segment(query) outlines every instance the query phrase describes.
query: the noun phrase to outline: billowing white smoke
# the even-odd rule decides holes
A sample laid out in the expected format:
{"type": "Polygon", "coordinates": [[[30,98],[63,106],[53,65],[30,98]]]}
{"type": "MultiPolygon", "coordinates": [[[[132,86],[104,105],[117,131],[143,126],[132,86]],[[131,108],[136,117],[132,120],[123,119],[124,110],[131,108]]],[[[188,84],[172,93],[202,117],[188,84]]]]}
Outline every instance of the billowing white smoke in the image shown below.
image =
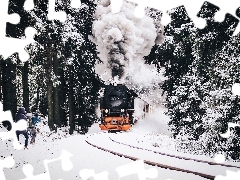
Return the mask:
{"type": "Polygon", "coordinates": [[[151,89],[152,86],[157,86],[162,81],[154,66],[144,64],[143,57],[148,55],[155,44],[163,40],[163,35],[160,27],[156,28],[153,19],[147,16],[140,18],[135,17],[134,13],[135,7],[132,3],[124,2],[121,11],[116,14],[111,13],[111,8],[109,0],[103,0],[97,7],[95,14],[95,20],[93,23],[93,37],[90,38],[97,46],[98,56],[104,62],[96,65],[96,71],[102,79],[109,82],[113,79],[119,79],[119,83],[123,83],[134,89],[142,90],[151,89]]]}

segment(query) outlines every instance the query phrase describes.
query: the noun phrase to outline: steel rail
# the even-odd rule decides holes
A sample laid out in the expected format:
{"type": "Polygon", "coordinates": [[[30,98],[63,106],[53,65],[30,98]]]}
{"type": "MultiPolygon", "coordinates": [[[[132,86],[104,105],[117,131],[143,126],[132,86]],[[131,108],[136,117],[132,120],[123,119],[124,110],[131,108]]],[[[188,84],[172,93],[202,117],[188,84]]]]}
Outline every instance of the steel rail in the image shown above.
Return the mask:
{"type": "Polygon", "coordinates": [[[170,154],[156,151],[148,149],[135,146],[120,142],[115,140],[110,137],[109,138],[110,140],[114,142],[122,145],[129,146],[129,147],[143,150],[147,151],[151,152],[150,151],[155,153],[158,154],[171,157],[177,158],[179,159],[190,160],[203,163],[211,165],[217,165],[226,167],[239,168],[240,170],[240,166],[237,166],[225,164],[212,162],[204,160],[202,160],[191,158],[180,156],[170,154]]]}
{"type": "MultiPolygon", "coordinates": [[[[162,164],[155,162],[154,162],[147,160],[143,160],[144,163],[152,166],[155,166],[166,169],[178,171],[182,172],[187,173],[193,174],[207,179],[214,180],[215,178],[215,176],[202,173],[194,171],[183,169],[176,167],[162,164]]],[[[92,146],[99,149],[104,151],[107,152],[112,153],[110,154],[121,156],[119,157],[124,157],[130,159],[134,161],[139,160],[140,159],[132,156],[131,156],[119,153],[102,147],[95,145],[92,143],[91,144],[88,140],[84,140],[87,141],[85,142],[92,146]]]]}

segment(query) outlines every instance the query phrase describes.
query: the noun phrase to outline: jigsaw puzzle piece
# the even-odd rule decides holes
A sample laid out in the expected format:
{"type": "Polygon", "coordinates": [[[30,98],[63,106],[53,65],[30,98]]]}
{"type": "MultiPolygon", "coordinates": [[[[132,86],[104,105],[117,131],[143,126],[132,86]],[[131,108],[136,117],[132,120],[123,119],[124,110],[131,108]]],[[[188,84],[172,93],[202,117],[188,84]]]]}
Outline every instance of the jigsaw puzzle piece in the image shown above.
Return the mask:
{"type": "Polygon", "coordinates": [[[143,160],[140,160],[133,162],[129,164],[121,166],[121,167],[116,168],[117,173],[118,171],[119,177],[125,177],[131,175],[137,174],[139,180],[145,180],[147,178],[152,178],[150,179],[157,178],[158,174],[158,171],[156,169],[152,168],[147,170],[144,168],[144,164],[143,160]]]}
{"type": "Polygon", "coordinates": [[[201,30],[200,29],[200,33],[204,34],[209,32],[216,33],[217,36],[216,39],[222,38],[221,39],[222,42],[224,39],[228,39],[231,35],[232,36],[239,22],[239,20],[231,14],[227,13],[223,22],[219,22],[215,21],[215,17],[216,13],[220,10],[220,8],[208,2],[204,2],[203,7],[202,5],[201,9],[197,15],[199,17],[205,19],[207,24],[205,28],[201,30]]]}
{"type": "MultiPolygon", "coordinates": [[[[7,169],[5,170],[6,178],[8,179],[15,180],[27,178],[28,179],[35,179],[33,178],[39,179],[43,178],[44,179],[48,177],[49,177],[50,180],[50,169],[48,164],[50,164],[55,161],[59,161],[59,160],[61,156],[61,150],[60,152],[56,151],[50,151],[50,147],[43,148],[42,145],[38,146],[37,145],[33,146],[29,145],[29,149],[27,150],[20,150],[22,151],[16,150],[12,151],[12,155],[14,158],[15,162],[15,166],[11,169],[7,169]],[[29,164],[33,167],[33,171],[27,172],[27,174],[23,171],[23,167],[28,164],[29,164]],[[14,176],[10,173],[15,172],[14,176]],[[37,156],[35,155],[38,154],[37,156]]],[[[5,151],[4,155],[6,156],[6,154],[8,155],[10,154],[5,151]]],[[[28,169],[29,165],[25,168],[28,169]]],[[[61,165],[61,162],[58,163],[61,165]]]]}
{"type": "Polygon", "coordinates": [[[28,11],[35,9],[34,8],[34,0],[25,0],[24,7],[25,10],[28,11]]]}
{"type": "Polygon", "coordinates": [[[0,3],[0,25],[1,23],[0,30],[0,38],[4,38],[6,33],[6,22],[11,22],[12,24],[16,24],[20,22],[20,17],[19,15],[15,13],[10,15],[8,13],[8,0],[1,0],[0,3]]]}
{"type": "MultiPolygon", "coordinates": [[[[58,25],[57,25],[59,28],[62,22],[63,24],[67,18],[67,13],[69,13],[70,9],[68,8],[71,8],[70,5],[74,7],[72,8],[79,8],[77,7],[81,6],[81,0],[61,1],[53,0],[49,0],[47,1],[42,1],[35,5],[36,10],[35,15],[34,15],[37,20],[38,24],[43,24],[43,28],[44,27],[48,30],[52,31],[54,30],[50,27],[56,25],[56,21],[55,23],[54,20],[57,20],[61,22],[61,23],[57,22],[58,25]],[[40,19],[39,17],[40,15],[45,18],[40,19]],[[43,14],[42,13],[42,12],[48,12],[43,14]]],[[[41,36],[41,34],[37,35],[36,35],[34,39],[39,43],[42,44],[45,42],[41,36]]],[[[57,36],[56,32],[53,36],[57,36]]]]}
{"type": "MultiPolygon", "coordinates": [[[[240,1],[235,1],[235,0],[231,2],[232,1],[225,2],[227,1],[211,0],[210,2],[218,6],[221,10],[217,12],[216,12],[215,16],[215,20],[219,22],[220,22],[224,21],[225,17],[226,14],[229,13],[230,13],[230,14],[235,16],[236,14],[236,17],[240,18],[238,14],[238,9],[235,9],[240,6],[240,1]]],[[[240,31],[240,25],[239,23],[233,34],[234,36],[238,34],[240,31]]]]}
{"type": "Polygon", "coordinates": [[[240,96],[240,83],[235,83],[234,85],[233,83],[232,90],[233,95],[238,96],[240,96]]]}
{"type": "MultiPolygon", "coordinates": [[[[75,174],[73,173],[78,171],[73,171],[73,165],[71,161],[70,160],[69,158],[69,163],[68,161],[65,165],[64,162],[61,163],[62,160],[55,161],[48,164],[49,171],[49,175],[51,180],[56,180],[61,179],[63,180],[76,179],[77,176],[78,178],[78,174],[75,174]],[[62,166],[64,165],[65,167],[62,166]]],[[[75,168],[77,168],[76,166],[75,168]]]]}
{"type": "Polygon", "coordinates": [[[13,145],[15,149],[19,149],[23,147],[24,146],[20,145],[17,139],[16,132],[16,130],[22,130],[27,129],[27,122],[25,120],[21,120],[16,123],[13,122],[13,120],[12,115],[10,111],[5,111],[5,113],[2,109],[2,103],[0,103],[0,122],[6,121],[6,120],[10,122],[12,127],[10,131],[6,132],[0,132],[0,137],[4,140],[9,139],[13,139],[13,145]]]}
{"type": "MultiPolygon", "coordinates": [[[[24,31],[27,27],[34,26],[34,25],[36,21],[30,14],[30,13],[25,12],[28,11],[33,10],[35,6],[34,5],[34,1],[32,0],[9,0],[9,5],[8,9],[9,13],[14,13],[12,12],[19,14],[21,18],[20,23],[19,23],[15,25],[8,23],[7,24],[6,34],[11,37],[18,38],[23,36],[24,35],[24,31]]],[[[55,9],[55,1],[57,0],[48,0],[48,11],[47,9],[48,14],[48,18],[50,21],[53,20],[59,20],[63,23],[66,19],[66,14],[64,11],[60,11],[56,12],[55,9]]],[[[78,0],[72,0],[74,1],[73,5],[79,4],[76,1],[78,0]]]]}
{"type": "Polygon", "coordinates": [[[62,150],[61,156],[60,156],[59,160],[61,160],[62,168],[64,171],[68,171],[72,169],[73,167],[72,161],[69,159],[74,156],[73,155],[67,151],[66,150],[62,150]]]}
{"type": "Polygon", "coordinates": [[[10,168],[14,165],[14,161],[13,157],[10,156],[8,157],[3,160],[0,159],[0,178],[1,180],[5,180],[6,179],[4,173],[3,168],[10,168]]]}
{"type": "Polygon", "coordinates": [[[224,138],[229,138],[231,134],[231,129],[236,127],[240,127],[240,125],[236,123],[233,123],[229,122],[228,124],[228,128],[226,133],[222,134],[219,135],[224,138]]]}
{"type": "MultiPolygon", "coordinates": [[[[171,19],[168,12],[172,9],[184,5],[189,15],[194,22],[195,26],[199,28],[204,28],[206,24],[204,20],[200,18],[199,19],[196,15],[203,3],[203,0],[199,1],[194,1],[194,5],[193,6],[193,1],[189,0],[178,0],[166,1],[163,3],[159,3],[158,1],[154,0],[140,0],[142,1],[136,0],[129,0],[127,1],[135,3],[137,4],[137,6],[134,13],[136,17],[140,18],[144,16],[145,12],[145,8],[148,7],[160,10],[164,13],[163,14],[161,20],[161,24],[165,26],[169,24],[171,21],[171,19]]],[[[123,0],[111,0],[112,13],[116,13],[120,11],[122,4],[123,0]]]]}
{"type": "Polygon", "coordinates": [[[55,0],[49,0],[48,13],[48,19],[51,20],[55,20],[55,19],[60,21],[63,22],[67,19],[66,13],[64,11],[60,11],[56,12],[55,9],[55,0]]]}
{"type": "MultiPolygon", "coordinates": [[[[25,164],[27,165],[24,165],[23,169],[23,173],[27,176],[26,177],[25,179],[20,179],[23,180],[44,180],[42,179],[47,180],[51,180],[48,171],[44,173],[36,175],[35,177],[33,174],[33,166],[29,164],[25,164]]],[[[45,163],[46,165],[46,162],[45,163]]]]}
{"type": "MultiPolygon", "coordinates": [[[[159,3],[158,1],[154,0],[129,0],[127,1],[132,2],[138,4],[138,5],[135,10],[135,15],[140,18],[144,15],[145,7],[149,7],[157,9],[162,11],[163,12],[162,21],[161,21],[163,25],[167,25],[171,21],[170,16],[166,12],[172,9],[181,6],[185,5],[184,6],[186,9],[189,16],[193,21],[196,27],[203,29],[206,25],[206,21],[203,21],[205,20],[198,17],[197,18],[197,13],[201,7],[204,2],[204,0],[195,1],[189,0],[175,0],[167,1],[163,3],[159,3]]],[[[224,21],[225,14],[229,13],[234,14],[236,9],[240,5],[240,1],[238,2],[228,2],[215,0],[211,0],[212,3],[220,6],[221,10],[222,11],[217,11],[214,16],[215,19],[219,21],[224,21]],[[228,3],[228,5],[225,4],[228,3]]],[[[123,0],[111,0],[112,12],[115,13],[119,12],[121,8],[123,0]]],[[[234,34],[235,36],[240,30],[240,24],[235,31],[234,34]]],[[[240,10],[237,10],[236,15],[239,17],[237,12],[240,10]]]]}
{"type": "MultiPolygon", "coordinates": [[[[147,7],[156,8],[156,6],[154,5],[160,4],[156,2],[158,1],[152,1],[140,0],[142,1],[136,0],[129,0],[127,1],[132,2],[136,4],[138,4],[137,5],[135,9],[134,14],[137,18],[143,18],[145,15],[145,8],[147,7]]],[[[111,5],[112,13],[116,13],[120,12],[123,2],[123,0],[111,0],[111,5]]],[[[164,25],[166,25],[171,22],[169,21],[171,20],[169,15],[168,14],[164,12],[161,19],[161,23],[164,25]]],[[[164,10],[162,9],[158,8],[160,9],[158,10],[164,10]]]]}
{"type": "Polygon", "coordinates": [[[240,7],[238,7],[236,11],[236,16],[240,18],[240,7]]]}
{"type": "Polygon", "coordinates": [[[71,0],[71,7],[74,8],[80,8],[81,4],[81,0],[71,0]]]}
{"type": "Polygon", "coordinates": [[[210,0],[212,1],[208,1],[211,2],[213,4],[217,5],[221,10],[217,12],[216,12],[215,16],[215,20],[220,22],[225,20],[224,19],[226,14],[229,13],[233,15],[234,15],[236,11],[236,7],[239,7],[240,5],[240,1],[238,2],[232,2],[230,1],[227,3],[223,1],[215,0],[210,0]]]}
{"type": "Polygon", "coordinates": [[[239,180],[240,176],[240,171],[235,172],[227,170],[226,171],[226,176],[218,175],[215,177],[215,180],[239,180]]]}
{"type": "MultiPolygon", "coordinates": [[[[41,174],[33,175],[33,170],[34,172],[33,166],[29,164],[25,165],[24,164],[23,171],[25,175],[27,177],[21,180],[43,180],[41,179],[48,180],[52,180],[52,178],[50,177],[57,177],[55,176],[51,176],[54,172],[55,174],[60,176],[63,174],[61,174],[59,169],[56,171],[52,172],[53,168],[50,165],[54,162],[59,164],[59,165],[61,164],[61,169],[62,167],[63,171],[69,171],[72,169],[73,165],[70,159],[73,155],[67,151],[66,150],[62,150],[61,154],[58,158],[49,160],[44,160],[44,165],[46,170],[45,172],[41,174]],[[57,174],[56,173],[57,171],[59,173],[57,174]],[[61,160],[61,163],[58,163],[60,162],[61,160]],[[50,166],[50,169],[49,167],[50,166]]],[[[61,177],[58,177],[58,178],[59,179],[61,177]]]]}
{"type": "Polygon", "coordinates": [[[111,5],[112,13],[115,13],[113,14],[120,12],[123,2],[123,0],[111,0],[111,5]]]}
{"type": "Polygon", "coordinates": [[[86,180],[87,180],[91,177],[95,178],[93,179],[96,180],[108,180],[108,172],[106,171],[96,174],[98,173],[95,173],[95,171],[91,169],[84,169],[79,172],[81,179],[86,180]]]}
{"type": "MultiPolygon", "coordinates": [[[[145,15],[145,8],[147,7],[156,8],[156,6],[154,5],[160,4],[156,2],[158,1],[152,1],[140,0],[142,1],[136,0],[129,0],[127,1],[132,2],[138,5],[136,7],[134,13],[134,15],[138,18],[143,18],[145,15]]],[[[112,13],[116,13],[120,12],[123,2],[123,0],[111,0],[111,5],[112,13]]],[[[166,25],[170,23],[171,19],[169,15],[167,13],[163,12],[163,14],[161,18],[161,23],[162,25],[166,25]]],[[[158,8],[160,10],[164,10],[159,8],[158,8]]]]}
{"type": "MultiPolygon", "coordinates": [[[[235,36],[236,35],[240,33],[240,23],[238,25],[233,35],[235,36]]],[[[236,13],[235,13],[237,17],[240,18],[240,7],[239,8],[237,8],[236,13]]],[[[240,92],[240,91],[239,92],[240,92]]],[[[240,93],[239,94],[240,94],[240,93]]]]}
{"type": "MultiPolygon", "coordinates": [[[[13,11],[9,10],[10,13],[15,13],[13,14],[8,14],[8,0],[1,0],[0,3],[0,25],[1,23],[0,30],[0,42],[1,40],[0,47],[0,53],[3,57],[5,59],[16,52],[19,52],[19,56],[22,61],[24,61],[28,60],[29,56],[25,50],[24,51],[25,46],[33,42],[33,37],[35,33],[35,29],[31,28],[26,28],[30,22],[25,22],[24,21],[22,17],[21,16],[21,21],[20,18],[21,14],[17,14],[13,11]],[[23,29],[26,35],[26,38],[20,39],[13,38],[9,37],[6,37],[6,34],[10,34],[14,37],[18,36],[20,37],[22,35],[21,32],[23,29]],[[21,27],[18,31],[17,29],[19,25],[21,25],[21,27]],[[11,28],[11,33],[9,30],[9,33],[7,32],[9,28],[11,28]],[[21,23],[17,25],[13,25],[18,23],[19,21],[21,23]]],[[[22,11],[12,8],[17,12],[21,12],[22,11]]],[[[21,1],[17,1],[18,4],[21,1]]],[[[28,21],[28,19],[25,19],[25,21],[28,21]]]]}
{"type": "Polygon", "coordinates": [[[218,163],[224,163],[225,162],[225,158],[224,155],[220,154],[216,154],[214,158],[215,162],[218,163]]]}
{"type": "MultiPolygon", "coordinates": [[[[20,18],[19,14],[15,13],[11,14],[6,16],[8,17],[6,18],[7,22],[10,22],[12,24],[18,24],[20,22],[20,18]]],[[[5,35],[5,32],[4,33],[5,35]]]]}
{"type": "MultiPolygon", "coordinates": [[[[54,6],[54,10],[53,8],[53,2],[52,5],[52,12],[54,11],[54,14],[52,15],[50,13],[50,17],[53,16],[53,17],[56,16],[58,18],[57,13],[62,13],[62,17],[60,19],[57,19],[61,22],[64,22],[67,18],[67,14],[70,13],[71,15],[71,12],[70,12],[72,8],[75,9],[80,8],[82,4],[81,0],[71,0],[67,1],[56,1],[55,5],[54,6]],[[56,15],[54,15],[55,13],[56,15]]],[[[50,20],[54,20],[54,18],[50,18],[52,19],[48,19],[50,20]]]]}
{"type": "Polygon", "coordinates": [[[14,153],[15,149],[12,143],[12,140],[10,139],[3,141],[1,137],[0,139],[0,159],[3,159],[9,156],[13,156],[14,155],[13,151],[14,153]]]}
{"type": "MultiPolygon", "coordinates": [[[[0,29],[0,38],[1,42],[5,42],[0,44],[0,53],[3,57],[5,59],[17,51],[19,54],[19,58],[24,62],[29,59],[29,54],[23,49],[28,45],[35,41],[33,37],[36,33],[35,29],[30,27],[35,25],[36,21],[36,17],[32,17],[28,11],[31,11],[34,7],[41,8],[36,6],[39,4],[35,5],[33,0],[10,0],[8,5],[8,0],[4,0],[0,2],[0,3],[1,10],[0,8],[1,17],[5,17],[6,18],[1,18],[0,23],[4,25],[0,29]],[[21,17],[20,22],[19,21],[19,17],[16,21],[16,16],[21,17]],[[10,14],[14,12],[16,14],[10,14]]],[[[48,3],[49,3],[47,7],[46,12],[48,12],[48,19],[51,20],[57,19],[63,22],[66,20],[66,13],[63,11],[55,12],[55,0],[49,0],[48,3]]],[[[79,4],[76,0],[72,0],[74,1],[73,5],[79,4]]],[[[41,7],[42,4],[40,3],[41,7]]]]}
{"type": "Polygon", "coordinates": [[[29,27],[25,29],[26,38],[21,39],[11,38],[8,37],[4,38],[4,42],[6,43],[1,43],[0,46],[0,54],[3,55],[4,59],[8,58],[8,57],[16,52],[20,53],[19,54],[19,57],[22,62],[26,62],[29,58],[30,57],[28,53],[26,52],[24,48],[28,45],[34,42],[34,35],[36,32],[34,28],[29,27]]]}
{"type": "Polygon", "coordinates": [[[33,3],[32,0],[9,0],[8,11],[9,14],[16,13],[21,17],[20,22],[17,24],[12,24],[12,22],[7,22],[6,25],[6,35],[9,37],[17,38],[26,37],[25,30],[28,27],[34,26],[35,22],[33,18],[34,17],[31,17],[29,13],[26,12],[25,8],[30,9],[31,7],[27,4],[31,4],[33,3]]]}

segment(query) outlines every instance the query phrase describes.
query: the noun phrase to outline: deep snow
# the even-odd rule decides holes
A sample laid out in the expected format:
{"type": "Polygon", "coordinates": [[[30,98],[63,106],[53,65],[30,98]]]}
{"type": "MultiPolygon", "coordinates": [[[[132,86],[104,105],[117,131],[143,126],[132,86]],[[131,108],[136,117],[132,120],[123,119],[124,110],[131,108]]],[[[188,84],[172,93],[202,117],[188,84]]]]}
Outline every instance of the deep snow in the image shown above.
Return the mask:
{"type": "MultiPolygon", "coordinates": [[[[109,140],[109,137],[117,141],[146,149],[150,149],[174,155],[207,160],[213,162],[216,160],[203,156],[199,156],[177,152],[175,148],[175,140],[171,138],[171,134],[167,129],[167,125],[168,117],[163,114],[165,108],[160,108],[157,112],[145,117],[145,120],[139,120],[129,131],[120,133],[109,133],[100,131],[97,123],[92,126],[86,135],[82,135],[76,134],[72,135],[68,135],[68,128],[60,128],[57,133],[50,132],[47,126],[42,123],[37,124],[41,131],[37,136],[35,145],[29,145],[29,150],[14,150],[11,145],[11,141],[0,141],[1,151],[1,160],[8,156],[13,156],[15,161],[14,167],[4,169],[4,173],[7,180],[25,179],[26,177],[22,171],[31,170],[33,165],[33,173],[36,179],[63,179],[84,179],[84,175],[94,172],[99,175],[94,178],[100,180],[110,179],[135,180],[140,179],[135,171],[139,171],[143,180],[147,172],[137,166],[142,162],[135,162],[126,158],[117,156],[110,153],[99,150],[87,144],[85,139],[97,145],[122,153],[128,153],[141,159],[148,159],[159,161],[163,163],[167,163],[173,166],[179,161],[181,167],[187,166],[197,171],[201,171],[205,172],[207,166],[190,162],[183,164],[183,161],[170,159],[159,155],[148,153],[121,145],[112,145],[109,140]],[[70,161],[63,161],[66,167],[62,167],[60,157],[61,153],[65,153],[64,157],[70,157],[70,161]],[[126,165],[130,166],[130,174],[125,176],[122,172],[118,171],[121,167],[127,169],[126,165]],[[54,159],[48,165],[48,170],[44,165],[44,160],[49,160],[54,159]]],[[[204,178],[194,175],[151,166],[144,164],[144,168],[149,171],[154,179],[170,179],[174,180],[199,179],[204,178]],[[157,171],[158,175],[155,174],[157,171]]],[[[240,177],[240,172],[237,174],[235,169],[219,167],[217,174],[225,175],[225,169],[232,170],[233,176],[225,178],[226,180],[240,177]]],[[[19,141],[24,142],[23,136],[19,141]]],[[[234,164],[240,166],[240,163],[229,163],[234,164]]],[[[28,179],[34,179],[34,176],[28,179]]],[[[216,174],[216,172],[211,173],[216,174]]]]}

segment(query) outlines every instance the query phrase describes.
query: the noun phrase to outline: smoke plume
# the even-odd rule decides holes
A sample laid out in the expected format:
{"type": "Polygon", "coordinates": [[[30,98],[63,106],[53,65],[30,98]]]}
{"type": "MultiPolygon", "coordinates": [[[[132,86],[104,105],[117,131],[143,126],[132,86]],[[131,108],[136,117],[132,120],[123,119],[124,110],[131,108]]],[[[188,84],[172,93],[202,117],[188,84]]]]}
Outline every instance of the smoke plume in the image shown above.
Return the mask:
{"type": "Polygon", "coordinates": [[[150,87],[159,83],[159,74],[154,66],[144,64],[143,57],[148,55],[155,44],[163,41],[162,27],[160,23],[161,17],[155,18],[157,17],[152,18],[148,16],[141,18],[135,17],[134,12],[136,7],[134,4],[124,1],[120,12],[115,14],[111,13],[110,1],[104,0],[98,4],[95,14],[95,20],[92,27],[93,35],[91,39],[97,46],[98,56],[104,62],[96,65],[96,71],[104,81],[109,81],[112,79],[117,80],[122,83],[139,88],[150,87]]]}

